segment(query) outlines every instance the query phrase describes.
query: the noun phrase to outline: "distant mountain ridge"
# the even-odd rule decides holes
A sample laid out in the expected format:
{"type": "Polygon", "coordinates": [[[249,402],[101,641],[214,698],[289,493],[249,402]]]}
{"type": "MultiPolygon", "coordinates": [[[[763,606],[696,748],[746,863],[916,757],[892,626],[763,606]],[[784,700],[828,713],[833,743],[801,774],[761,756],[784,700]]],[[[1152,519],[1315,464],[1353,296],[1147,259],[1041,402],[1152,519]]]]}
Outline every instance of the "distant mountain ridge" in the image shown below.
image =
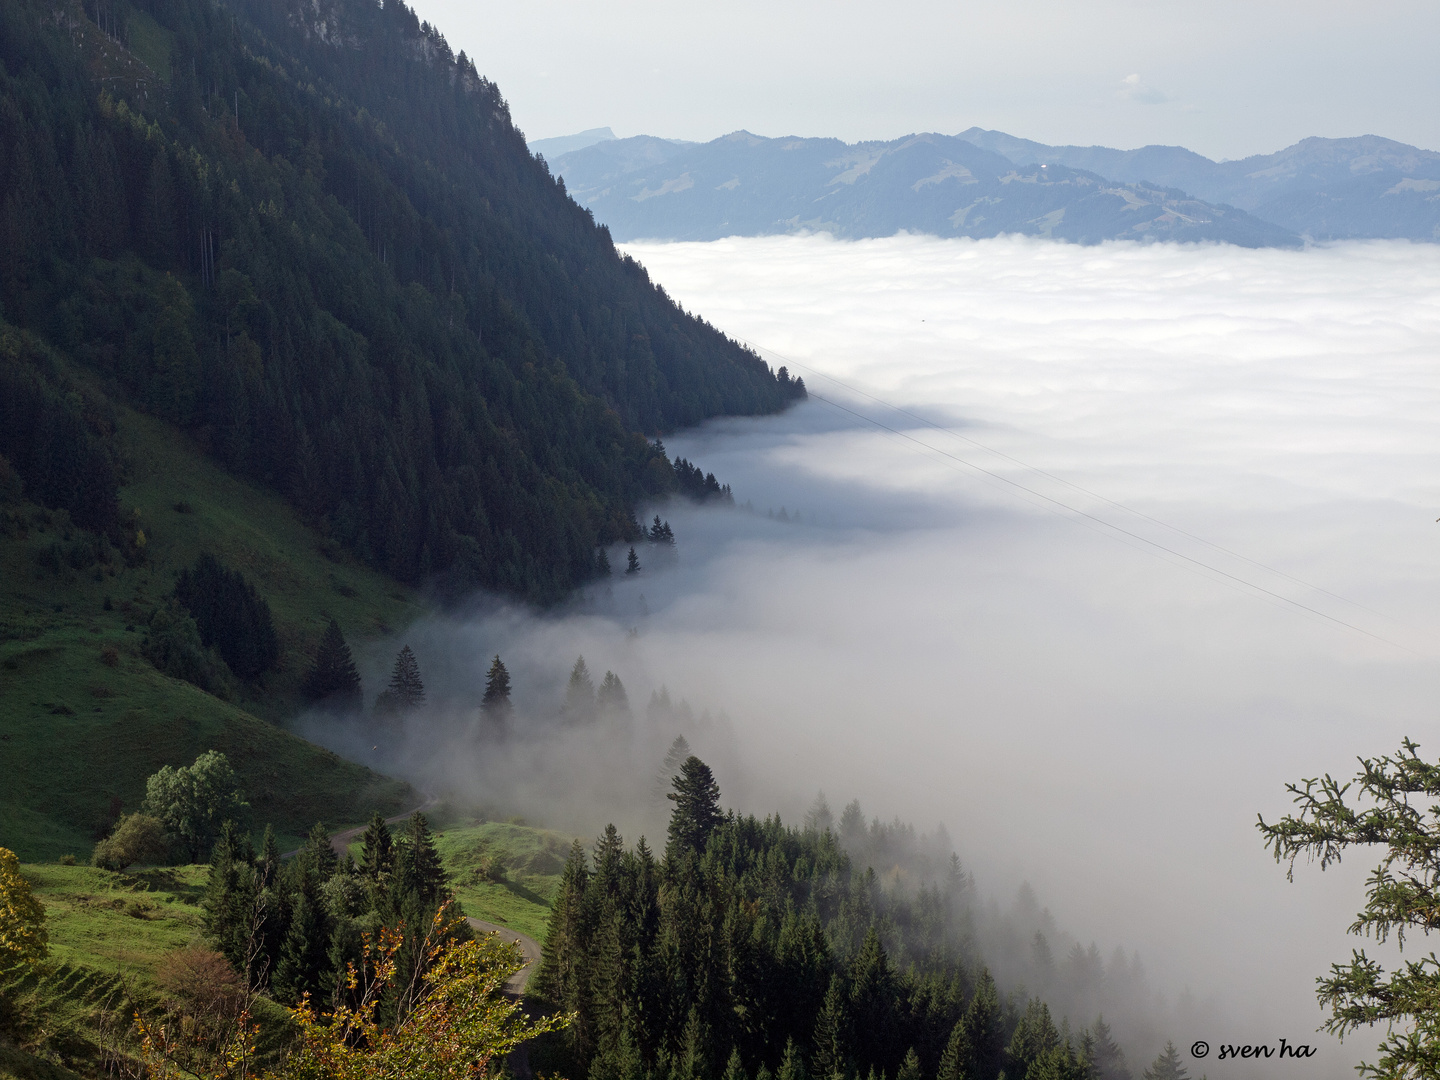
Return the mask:
{"type": "Polygon", "coordinates": [[[1231,205],[1313,239],[1396,238],[1430,241],[1440,240],[1440,154],[1373,135],[1341,139],[1307,138],[1276,153],[1217,163],[1182,147],[1152,145],[1128,152],[1103,147],[1051,146],[973,127],[958,137],[1001,154],[1018,165],[1051,164],[1090,170],[1119,181],[1146,182],[1179,188],[1203,200],[1231,205]]]}
{"type": "Polygon", "coordinates": [[[1235,208],[1210,205],[1179,190],[1144,182],[1117,182],[1090,171],[1050,163],[1019,165],[1004,155],[954,136],[920,134],[889,142],[846,144],[837,139],[759,137],[743,130],[704,144],[684,144],[646,136],[602,142],[557,157],[551,167],[563,177],[572,196],[593,211],[619,241],[646,238],[708,240],[730,235],[759,235],[811,230],[852,238],[886,236],[904,230],[947,236],[987,237],[1012,232],[1089,243],[1110,239],[1224,241],[1247,246],[1296,246],[1298,235],[1235,208]]]}
{"type": "Polygon", "coordinates": [[[1053,146],[974,126],[956,136],[922,134],[891,141],[847,144],[835,139],[765,138],[741,131],[700,145],[646,136],[597,142],[553,157],[551,167],[618,239],[706,239],[812,230],[848,237],[890,235],[902,229],[944,236],[987,236],[1011,232],[1089,243],[1105,239],[1216,240],[1247,246],[1293,246],[1307,239],[1398,238],[1428,241],[1440,240],[1440,154],[1375,136],[1340,139],[1309,138],[1273,154],[1218,163],[1180,146],[1148,146],[1128,151],[1105,147],[1053,146]]]}

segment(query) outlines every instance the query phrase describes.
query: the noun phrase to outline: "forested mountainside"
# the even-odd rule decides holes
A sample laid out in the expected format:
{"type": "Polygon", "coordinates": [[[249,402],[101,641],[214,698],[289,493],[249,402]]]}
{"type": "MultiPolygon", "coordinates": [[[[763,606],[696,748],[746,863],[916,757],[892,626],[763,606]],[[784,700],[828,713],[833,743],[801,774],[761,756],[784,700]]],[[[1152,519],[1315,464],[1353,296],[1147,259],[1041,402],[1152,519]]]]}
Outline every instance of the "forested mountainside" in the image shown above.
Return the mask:
{"type": "MultiPolygon", "coordinates": [[[[1063,979],[1050,975],[1044,999],[1014,985],[999,987],[976,935],[977,908],[970,879],[953,854],[939,860],[923,856],[906,825],[866,827],[857,802],[835,830],[827,809],[798,828],[721,810],[718,787],[708,766],[692,755],[672,781],[674,808],[663,853],[655,855],[642,839],[629,850],[612,825],[598,838],[589,856],[576,841],[555,896],[542,962],[528,990],[538,1005],[575,1015],[574,1023],[531,1055],[539,1071],[596,1080],[760,1078],[844,1080],[881,1076],[918,1080],[1128,1080],[1132,1075],[1098,1008],[1135,1020],[1139,986],[1081,950],[1063,979]]],[[[1148,1030],[1134,1040],[1148,1046],[1160,1033],[1148,1030]]]]}
{"type": "Polygon", "coordinates": [[[671,489],[674,472],[645,436],[718,414],[775,412],[803,390],[669,299],[528,151],[497,88],[402,3],[161,0],[8,1],[0,7],[0,298],[4,318],[27,333],[0,360],[10,412],[0,445],[30,497],[69,511],[74,522],[123,540],[116,490],[127,466],[110,437],[107,397],[138,407],[182,428],[226,467],[278,489],[327,536],[403,582],[439,581],[454,591],[482,585],[551,600],[594,573],[596,544],[634,535],[633,501],[671,489]],[[98,376],[83,394],[61,370],[72,361],[98,376]]]}

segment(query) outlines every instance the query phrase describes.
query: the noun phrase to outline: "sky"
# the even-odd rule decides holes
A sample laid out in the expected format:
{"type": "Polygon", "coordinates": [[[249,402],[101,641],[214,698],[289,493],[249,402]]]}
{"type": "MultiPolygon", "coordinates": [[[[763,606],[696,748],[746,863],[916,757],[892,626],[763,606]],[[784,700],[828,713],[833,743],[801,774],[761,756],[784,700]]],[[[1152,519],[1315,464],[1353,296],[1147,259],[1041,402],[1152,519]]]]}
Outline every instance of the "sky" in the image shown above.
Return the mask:
{"type": "Polygon", "coordinates": [[[906,0],[881,5],[850,0],[734,1],[714,6],[638,0],[599,4],[537,0],[526,4],[419,0],[414,6],[501,87],[519,127],[533,140],[609,125],[621,137],[639,134],[704,141],[741,128],[766,136],[830,136],[846,140],[889,139],[920,130],[954,134],[975,125],[1049,143],[1128,147],[1177,143],[1218,160],[1272,152],[1306,137],[1375,134],[1440,150],[1440,7],[1429,0],[1313,0],[1305,3],[1270,0],[981,0],[906,0]]]}
{"type": "MultiPolygon", "coordinates": [[[[536,613],[492,598],[407,628],[362,656],[368,686],[378,685],[402,640],[414,646],[437,708],[470,725],[492,654],[505,656],[525,737],[504,752],[440,738],[430,716],[408,758],[375,760],[384,770],[452,786],[584,835],[615,819],[628,837],[662,828],[647,782],[677,725],[651,724],[642,706],[661,685],[710,719],[678,725],[716,772],[727,805],[796,822],[820,787],[836,807],[857,796],[870,814],[945,827],[983,896],[1007,905],[1025,881],[1079,942],[1136,951],[1172,1003],[1184,989],[1219,1011],[1167,1030],[1174,1040],[1318,1042],[1323,1050],[1302,1075],[1339,1079],[1374,1041],[1363,1034],[1342,1047],[1318,1035],[1312,980],[1356,944],[1343,931],[1363,902],[1364,854],[1326,872],[1300,864],[1293,885],[1262,846],[1254,821],[1287,813],[1286,783],[1327,772],[1350,775],[1356,756],[1393,753],[1407,734],[1432,758],[1440,744],[1434,704],[1440,665],[1440,427],[1440,247],[1373,241],[1285,252],[1214,245],[1069,245],[1016,237],[977,241],[904,236],[857,242],[798,236],[627,246],[681,303],[805,377],[812,399],[778,417],[722,419],[668,438],[667,447],[734,485],[737,509],[658,505],[679,538],[673,560],[641,544],[642,572],[593,589],[567,611],[536,613]],[[565,679],[576,655],[623,678],[637,715],[634,728],[553,732],[565,679]]],[[[354,754],[342,731],[315,729],[316,736],[354,754]]],[[[1211,1080],[1246,1077],[1210,1060],[1211,1080]]]]}

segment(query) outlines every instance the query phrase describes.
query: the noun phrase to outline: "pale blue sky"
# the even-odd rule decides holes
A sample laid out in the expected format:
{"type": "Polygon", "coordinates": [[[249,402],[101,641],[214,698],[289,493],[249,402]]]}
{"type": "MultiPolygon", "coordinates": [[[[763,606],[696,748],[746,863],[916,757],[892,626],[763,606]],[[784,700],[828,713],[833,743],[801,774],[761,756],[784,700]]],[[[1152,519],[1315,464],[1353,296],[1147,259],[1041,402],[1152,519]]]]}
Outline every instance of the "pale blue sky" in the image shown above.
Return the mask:
{"type": "Polygon", "coordinates": [[[483,73],[498,82],[526,136],[539,139],[608,124],[621,136],[643,133],[703,140],[743,127],[761,134],[889,138],[921,129],[954,133],[976,124],[1047,142],[1128,146],[1175,142],[1217,158],[1269,152],[1309,135],[1377,134],[1440,150],[1440,5],[1433,0],[1172,2],[1168,0],[987,0],[977,3],[741,0],[704,6],[645,0],[599,3],[417,0],[418,14],[440,25],[455,49],[470,52],[483,73]]]}

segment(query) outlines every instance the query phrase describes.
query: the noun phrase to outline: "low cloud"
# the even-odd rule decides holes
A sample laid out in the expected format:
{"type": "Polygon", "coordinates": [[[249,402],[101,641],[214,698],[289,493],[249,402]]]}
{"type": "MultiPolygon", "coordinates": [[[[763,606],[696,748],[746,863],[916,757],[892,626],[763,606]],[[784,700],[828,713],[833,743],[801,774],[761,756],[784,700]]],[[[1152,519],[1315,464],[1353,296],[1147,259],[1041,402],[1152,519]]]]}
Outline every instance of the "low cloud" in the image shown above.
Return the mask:
{"type": "MultiPolygon", "coordinates": [[[[1440,571],[1435,562],[1439,399],[1440,248],[1376,242],[1285,253],[1194,245],[1080,247],[1014,238],[975,242],[909,237],[847,243],[818,236],[629,247],[675,298],[804,376],[815,397],[780,417],[723,420],[668,438],[667,446],[733,485],[740,507],[653,506],[679,538],[675,551],[641,544],[641,573],[620,573],[559,611],[539,613],[483,597],[470,610],[425,620],[361,657],[372,696],[403,640],[418,653],[435,706],[384,745],[354,721],[312,727],[324,740],[424,782],[589,835],[609,820],[655,841],[666,820],[652,780],[670,739],[682,733],[716,769],[727,804],[797,822],[821,787],[836,807],[857,796],[868,813],[944,830],[996,912],[1022,911],[1027,882],[1063,940],[1142,959],[1159,1005],[1129,1014],[1132,1054],[1154,1054],[1146,1031],[1189,1042],[1306,1041],[1322,1046],[1306,1075],[1344,1077],[1369,1040],[1321,1038],[1312,979],[1352,946],[1344,932],[1363,896],[1363,858],[1324,873],[1300,866],[1293,886],[1261,848],[1253,820],[1287,811],[1283,783],[1393,749],[1407,732],[1437,754],[1432,691],[1440,638],[1440,571]],[[597,679],[614,670],[629,691],[630,713],[575,726],[561,714],[566,676],[581,653],[597,679]],[[508,735],[486,732],[477,713],[486,667],[499,652],[514,675],[517,716],[508,735]]],[[[1207,1061],[1211,1078],[1246,1075],[1207,1061]]]]}

